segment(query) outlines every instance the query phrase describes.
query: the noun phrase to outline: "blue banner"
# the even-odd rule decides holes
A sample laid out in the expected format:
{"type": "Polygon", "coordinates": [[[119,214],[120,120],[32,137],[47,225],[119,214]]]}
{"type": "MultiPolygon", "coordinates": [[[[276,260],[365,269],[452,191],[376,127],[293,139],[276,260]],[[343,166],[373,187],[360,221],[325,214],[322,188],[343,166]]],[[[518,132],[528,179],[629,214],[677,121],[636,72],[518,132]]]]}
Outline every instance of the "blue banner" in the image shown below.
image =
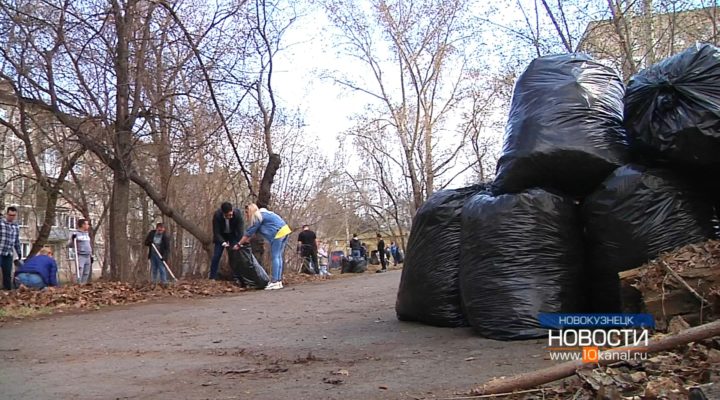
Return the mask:
{"type": "Polygon", "coordinates": [[[548,313],[539,313],[538,320],[541,326],[551,329],[572,328],[655,328],[654,317],[650,314],[570,314],[548,313]]]}

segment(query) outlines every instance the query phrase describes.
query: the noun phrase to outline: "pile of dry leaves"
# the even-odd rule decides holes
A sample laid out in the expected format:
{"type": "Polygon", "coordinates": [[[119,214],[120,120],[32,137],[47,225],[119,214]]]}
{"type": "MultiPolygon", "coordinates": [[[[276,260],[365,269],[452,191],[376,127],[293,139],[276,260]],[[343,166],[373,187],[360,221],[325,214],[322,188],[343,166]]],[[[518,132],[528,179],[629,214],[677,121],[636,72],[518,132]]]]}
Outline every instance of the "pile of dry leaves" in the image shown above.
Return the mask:
{"type": "MultiPolygon", "coordinates": [[[[199,280],[183,280],[164,286],[147,283],[96,282],[86,285],[68,285],[56,288],[40,291],[23,288],[11,291],[0,291],[0,320],[15,317],[31,316],[35,314],[26,310],[37,310],[43,313],[63,312],[67,310],[78,310],[97,309],[104,306],[140,303],[162,298],[193,298],[224,295],[231,293],[237,293],[247,290],[227,281],[199,280]]],[[[285,276],[286,287],[301,283],[324,280],[319,277],[302,274],[296,274],[290,273],[285,276]]]]}
{"type": "Polygon", "coordinates": [[[517,400],[561,399],[590,400],[606,399],[611,400],[648,400],[652,399],[687,400],[720,399],[720,340],[716,338],[698,343],[693,343],[672,352],[664,352],[648,356],[647,360],[640,362],[620,362],[609,367],[579,370],[576,375],[561,382],[507,396],[495,396],[499,398],[517,400]]]}
{"type": "Polygon", "coordinates": [[[13,309],[24,308],[44,309],[48,311],[67,309],[95,309],[103,306],[144,302],[153,299],[167,297],[187,298],[211,296],[238,292],[246,290],[227,282],[200,280],[180,281],[174,284],[163,286],[146,283],[138,284],[115,282],[96,282],[86,285],[71,285],[40,291],[23,288],[17,290],[0,292],[0,309],[11,315],[13,309]]]}
{"type": "Polygon", "coordinates": [[[658,329],[665,330],[673,318],[680,317],[692,325],[696,325],[720,318],[720,241],[708,241],[703,243],[685,246],[675,251],[664,254],[644,266],[620,274],[624,296],[624,300],[635,298],[639,300],[639,305],[627,304],[627,308],[654,314],[658,329]],[[636,296],[631,292],[636,290],[636,296]]]}

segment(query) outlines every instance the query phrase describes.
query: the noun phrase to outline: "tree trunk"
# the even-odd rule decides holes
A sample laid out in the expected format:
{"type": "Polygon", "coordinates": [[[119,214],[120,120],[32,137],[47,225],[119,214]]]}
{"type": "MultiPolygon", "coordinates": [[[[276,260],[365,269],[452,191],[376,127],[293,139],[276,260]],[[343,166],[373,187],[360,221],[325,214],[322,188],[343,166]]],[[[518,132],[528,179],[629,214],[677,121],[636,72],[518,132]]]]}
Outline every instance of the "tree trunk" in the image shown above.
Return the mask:
{"type": "Polygon", "coordinates": [[[31,257],[38,253],[41,248],[45,245],[49,237],[56,214],[56,209],[59,193],[54,186],[48,190],[46,194],[47,195],[45,209],[45,213],[42,225],[27,257],[31,257]]]}
{"type": "Polygon", "coordinates": [[[645,47],[645,67],[649,66],[655,63],[656,59],[655,50],[654,17],[652,0],[642,0],[642,10],[643,16],[642,20],[643,24],[643,31],[645,47]]]}
{"type": "Polygon", "coordinates": [[[182,277],[184,274],[183,268],[184,256],[183,252],[184,246],[184,230],[176,226],[175,236],[175,240],[173,244],[173,252],[171,258],[170,257],[171,262],[170,266],[173,271],[177,277],[182,277]]]}
{"type": "Polygon", "coordinates": [[[424,170],[426,182],[425,194],[422,199],[422,203],[434,192],[434,175],[433,162],[432,139],[432,123],[430,115],[426,112],[424,126],[425,158],[424,162],[425,172],[424,170]]]}
{"type": "Polygon", "coordinates": [[[114,0],[112,6],[117,38],[114,61],[114,67],[116,74],[116,112],[114,128],[114,146],[115,164],[113,168],[113,186],[109,222],[111,248],[110,257],[111,278],[126,281],[131,278],[132,268],[129,262],[130,248],[127,235],[130,191],[130,182],[127,172],[132,170],[132,129],[134,122],[130,114],[130,85],[131,87],[129,60],[130,58],[129,43],[133,36],[130,22],[134,17],[136,1],[130,1],[124,4],[114,0]]]}
{"type": "Polygon", "coordinates": [[[121,172],[115,171],[113,175],[113,185],[110,208],[109,219],[109,233],[110,259],[110,276],[111,280],[118,280],[125,281],[131,279],[131,268],[129,264],[129,246],[127,232],[129,206],[130,184],[129,180],[123,177],[121,172]]]}
{"type": "Polygon", "coordinates": [[[259,208],[267,208],[271,201],[271,190],[274,178],[281,165],[281,158],[279,154],[273,153],[269,155],[268,162],[261,181],[256,203],[259,208]]]}
{"type": "Polygon", "coordinates": [[[0,205],[0,212],[5,212],[5,196],[7,188],[7,185],[5,177],[5,151],[6,147],[7,133],[3,131],[0,143],[0,205]]]}

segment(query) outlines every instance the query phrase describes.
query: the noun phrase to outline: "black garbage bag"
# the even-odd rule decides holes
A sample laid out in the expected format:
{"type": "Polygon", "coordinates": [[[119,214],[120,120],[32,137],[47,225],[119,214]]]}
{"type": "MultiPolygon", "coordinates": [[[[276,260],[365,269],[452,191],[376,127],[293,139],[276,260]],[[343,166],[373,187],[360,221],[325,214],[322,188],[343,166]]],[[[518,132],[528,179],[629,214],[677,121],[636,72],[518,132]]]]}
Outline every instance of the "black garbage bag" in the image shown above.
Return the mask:
{"type": "Polygon", "coordinates": [[[341,273],[364,273],[367,269],[368,263],[366,259],[362,257],[355,257],[349,256],[351,257],[344,257],[342,261],[341,273]]]}
{"type": "Polygon", "coordinates": [[[706,240],[714,236],[715,229],[713,201],[690,185],[685,178],[671,171],[634,165],[628,165],[618,169],[600,185],[597,191],[585,199],[582,209],[583,222],[586,228],[588,259],[591,304],[593,312],[621,312],[619,272],[635,268],[656,257],[661,253],[688,244],[706,240]]]}
{"type": "Polygon", "coordinates": [[[479,194],[467,200],[462,212],[462,235],[463,239],[460,273],[460,285],[465,315],[476,332],[488,338],[504,340],[518,340],[547,336],[547,329],[541,327],[537,319],[539,313],[579,312],[582,308],[582,295],[579,289],[579,281],[583,263],[583,245],[578,206],[573,200],[537,188],[522,193],[493,196],[486,194],[479,194]]]}
{"type": "Polygon", "coordinates": [[[355,258],[351,260],[350,265],[350,272],[353,273],[362,273],[366,271],[367,270],[368,262],[363,258],[355,258]]]}
{"type": "Polygon", "coordinates": [[[270,279],[263,267],[257,260],[253,254],[250,246],[241,246],[239,250],[231,250],[228,252],[229,256],[229,263],[236,277],[240,279],[245,286],[252,288],[262,289],[266,287],[270,281],[270,279]]]}
{"type": "Polygon", "coordinates": [[[625,124],[632,149],[641,155],[665,162],[696,167],[709,166],[715,168],[720,167],[720,52],[717,47],[707,44],[697,44],[684,51],[666,59],[638,73],[630,79],[625,97],[625,124]]]}
{"type": "Polygon", "coordinates": [[[612,69],[592,60],[589,56],[582,54],[565,54],[536,58],[518,79],[515,85],[505,136],[502,155],[498,162],[495,182],[492,189],[496,193],[516,193],[534,187],[555,189],[571,195],[584,195],[589,193],[608,175],[617,167],[624,164],[627,158],[627,142],[622,123],[624,86],[621,79],[612,69]]]}
{"type": "Polygon", "coordinates": [[[407,245],[396,304],[396,312],[399,320],[417,321],[436,326],[449,327],[467,326],[461,307],[461,303],[458,278],[461,240],[461,210],[466,199],[486,187],[479,185],[455,190],[445,190],[434,193],[420,208],[413,219],[412,226],[407,245]]]}

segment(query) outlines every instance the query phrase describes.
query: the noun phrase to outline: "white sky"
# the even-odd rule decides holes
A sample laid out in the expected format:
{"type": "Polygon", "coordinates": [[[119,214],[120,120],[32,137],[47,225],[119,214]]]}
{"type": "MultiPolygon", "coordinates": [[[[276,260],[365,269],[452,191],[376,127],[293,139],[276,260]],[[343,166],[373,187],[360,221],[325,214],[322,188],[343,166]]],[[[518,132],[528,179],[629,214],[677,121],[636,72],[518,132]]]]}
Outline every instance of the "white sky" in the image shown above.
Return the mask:
{"type": "Polygon", "coordinates": [[[339,68],[352,68],[352,64],[347,60],[340,59],[335,50],[330,48],[329,22],[322,12],[316,11],[309,15],[301,17],[286,34],[288,48],[279,53],[275,65],[277,72],[275,76],[274,85],[284,106],[291,110],[297,109],[304,118],[306,132],[321,139],[321,150],[331,157],[337,144],[336,135],[352,126],[350,117],[357,109],[365,104],[362,95],[349,93],[334,83],[328,78],[319,78],[320,72],[339,68]]]}
{"type": "MultiPolygon", "coordinates": [[[[359,61],[339,56],[337,51],[331,47],[335,32],[323,11],[316,8],[294,22],[286,33],[284,43],[287,48],[277,55],[275,67],[274,86],[283,107],[290,111],[298,110],[304,117],[306,134],[319,137],[321,150],[331,158],[337,145],[337,135],[352,126],[351,115],[362,108],[370,98],[366,95],[348,90],[334,83],[328,78],[320,78],[321,72],[337,70],[350,73],[355,76],[367,73],[365,65],[355,66],[359,61]]],[[[520,26],[523,30],[524,18],[515,1],[510,1],[506,4],[495,3],[498,9],[487,16],[497,24],[520,26]]],[[[484,41],[487,47],[505,45],[509,35],[504,35],[491,25],[487,25],[489,32],[484,41]]],[[[497,66],[508,62],[500,53],[488,55],[487,63],[497,66]]],[[[520,0],[525,4],[527,12],[533,12],[533,1],[520,0]]],[[[545,25],[544,30],[553,35],[551,26],[545,25]]],[[[523,46],[518,47],[525,50],[523,46]]]]}

